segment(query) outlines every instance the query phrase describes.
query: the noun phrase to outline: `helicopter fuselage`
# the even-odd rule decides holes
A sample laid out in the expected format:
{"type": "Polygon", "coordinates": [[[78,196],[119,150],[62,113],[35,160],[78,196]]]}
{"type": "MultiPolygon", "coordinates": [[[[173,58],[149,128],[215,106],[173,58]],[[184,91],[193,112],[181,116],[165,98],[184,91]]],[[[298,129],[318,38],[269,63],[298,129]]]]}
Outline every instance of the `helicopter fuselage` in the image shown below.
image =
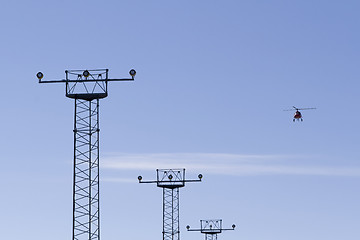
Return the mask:
{"type": "Polygon", "coordinates": [[[302,113],[301,115],[300,111],[297,110],[294,115],[294,120],[293,118],[294,122],[296,118],[298,120],[301,119],[302,121],[302,113]]]}

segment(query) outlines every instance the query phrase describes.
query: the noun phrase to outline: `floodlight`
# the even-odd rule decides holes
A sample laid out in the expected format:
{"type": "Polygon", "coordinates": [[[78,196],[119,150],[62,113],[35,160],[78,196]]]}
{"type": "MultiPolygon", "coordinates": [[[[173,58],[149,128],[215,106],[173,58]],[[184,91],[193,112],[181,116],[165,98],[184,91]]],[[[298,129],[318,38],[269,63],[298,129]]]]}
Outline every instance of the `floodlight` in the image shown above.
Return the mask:
{"type": "Polygon", "coordinates": [[[203,175],[201,174],[199,174],[198,177],[200,180],[202,179],[203,175]]]}
{"type": "Polygon", "coordinates": [[[135,74],[136,76],[136,71],[133,69],[132,68],[129,72],[129,73],[134,79],[135,74]]]}
{"type": "Polygon", "coordinates": [[[236,226],[234,223],[232,226],[233,230],[236,226]]]}
{"type": "Polygon", "coordinates": [[[172,180],[173,176],[171,174],[167,177],[171,180],[172,180]]]}
{"type": "Polygon", "coordinates": [[[43,73],[42,72],[38,72],[37,75],[36,75],[39,80],[41,80],[43,77],[43,73]]]}
{"type": "Polygon", "coordinates": [[[90,74],[88,70],[86,70],[83,72],[83,76],[87,78],[88,76],[89,78],[90,74]]]}
{"type": "Polygon", "coordinates": [[[138,176],[138,180],[141,181],[142,180],[142,176],[138,176]]]}
{"type": "Polygon", "coordinates": [[[188,225],[186,227],[188,231],[190,228],[190,226],[188,225]]]}

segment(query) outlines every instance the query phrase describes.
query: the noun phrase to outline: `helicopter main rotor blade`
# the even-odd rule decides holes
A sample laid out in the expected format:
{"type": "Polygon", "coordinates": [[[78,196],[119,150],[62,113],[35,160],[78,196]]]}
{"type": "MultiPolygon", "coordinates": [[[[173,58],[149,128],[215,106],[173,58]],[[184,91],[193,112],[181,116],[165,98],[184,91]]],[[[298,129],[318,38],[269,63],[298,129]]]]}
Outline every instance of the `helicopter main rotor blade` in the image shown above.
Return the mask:
{"type": "Polygon", "coordinates": [[[292,107],[295,109],[286,109],[282,111],[292,111],[297,110],[295,111],[302,110],[306,110],[317,109],[315,108],[297,108],[294,106],[292,107]]]}
{"type": "Polygon", "coordinates": [[[315,109],[317,108],[298,108],[298,110],[308,110],[315,109]]]}
{"type": "Polygon", "coordinates": [[[297,109],[294,105],[293,108],[294,109],[286,109],[282,111],[292,111],[296,110],[296,111],[300,109],[298,107],[297,109]]]}

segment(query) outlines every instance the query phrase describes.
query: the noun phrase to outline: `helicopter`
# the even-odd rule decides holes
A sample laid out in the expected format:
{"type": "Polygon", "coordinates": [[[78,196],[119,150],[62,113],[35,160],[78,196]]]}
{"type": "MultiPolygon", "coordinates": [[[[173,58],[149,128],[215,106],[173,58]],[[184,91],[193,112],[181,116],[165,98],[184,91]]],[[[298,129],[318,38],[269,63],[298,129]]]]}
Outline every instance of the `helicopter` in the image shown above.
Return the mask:
{"type": "Polygon", "coordinates": [[[293,111],[295,108],[296,111],[293,118],[293,122],[295,122],[295,120],[296,120],[300,121],[299,120],[303,121],[302,115],[300,111],[298,110],[306,110],[317,109],[315,108],[298,108],[294,106],[293,107],[294,109],[288,109],[283,111],[293,111]]]}

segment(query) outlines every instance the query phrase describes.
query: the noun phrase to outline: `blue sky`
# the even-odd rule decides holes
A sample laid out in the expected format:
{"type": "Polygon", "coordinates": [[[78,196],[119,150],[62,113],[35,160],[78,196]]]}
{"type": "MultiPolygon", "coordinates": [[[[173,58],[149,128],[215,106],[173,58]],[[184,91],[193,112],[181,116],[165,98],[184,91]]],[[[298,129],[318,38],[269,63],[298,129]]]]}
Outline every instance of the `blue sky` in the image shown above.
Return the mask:
{"type": "Polygon", "coordinates": [[[160,239],[162,228],[162,191],[156,187],[137,183],[137,175],[143,175],[145,179],[155,179],[155,168],[187,168],[187,177],[194,178],[200,173],[204,174],[203,183],[189,184],[181,190],[181,239],[196,240],[204,237],[198,233],[186,232],[185,225],[198,227],[201,219],[221,218],[225,227],[237,224],[236,231],[222,233],[218,239],[270,240],[327,239],[358,239],[360,222],[359,165],[359,76],[360,50],[359,17],[360,3],[356,1],[287,1],[283,0],[253,1],[162,1],[127,0],[123,1],[5,1],[0,9],[2,88],[2,124],[0,184],[2,190],[0,230],[4,239],[71,239],[72,203],[73,101],[66,98],[64,86],[60,84],[38,85],[35,74],[41,70],[47,79],[62,79],[66,69],[109,68],[111,78],[126,77],[131,67],[137,70],[136,81],[110,83],[109,97],[100,102],[101,178],[101,234],[103,239],[160,239]],[[304,122],[292,122],[293,112],[282,111],[293,106],[318,108],[303,112],[304,122]]]}

